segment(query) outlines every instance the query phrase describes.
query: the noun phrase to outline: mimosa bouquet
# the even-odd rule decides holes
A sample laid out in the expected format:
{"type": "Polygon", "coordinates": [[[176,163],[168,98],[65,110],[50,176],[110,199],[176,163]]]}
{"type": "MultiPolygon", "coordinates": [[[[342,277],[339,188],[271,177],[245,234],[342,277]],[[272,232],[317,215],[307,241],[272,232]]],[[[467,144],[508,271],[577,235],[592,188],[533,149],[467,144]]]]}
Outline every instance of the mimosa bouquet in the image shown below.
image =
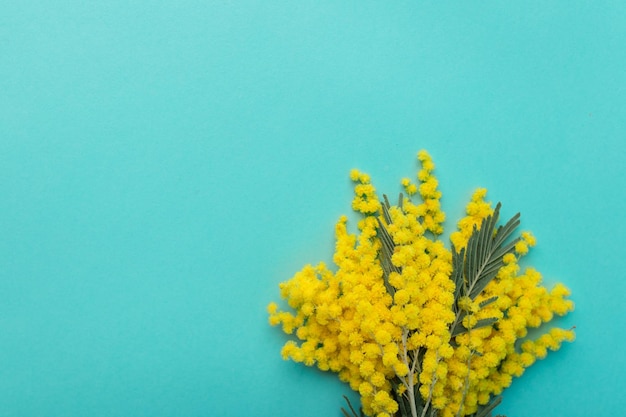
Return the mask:
{"type": "MultiPolygon", "coordinates": [[[[270,325],[281,325],[284,333],[294,334],[299,341],[289,340],[282,349],[282,357],[333,372],[360,394],[362,415],[382,417],[432,417],[491,416],[503,390],[529,366],[574,337],[573,329],[552,328],[531,340],[527,335],[529,328],[536,328],[574,309],[573,301],[568,300],[569,290],[560,283],[549,289],[543,286],[541,274],[531,267],[521,271],[519,261],[536,242],[529,232],[517,233],[519,214],[499,226],[500,203],[494,207],[485,200],[486,189],[477,189],[467,207],[467,216],[458,221],[458,231],[452,232],[450,250],[439,238],[445,216],[441,209],[437,178],[433,176],[434,165],[428,152],[422,151],[417,154],[421,165],[416,182],[404,177],[401,182],[404,189],[394,206],[385,195],[380,201],[367,174],[354,170],[349,174],[355,184],[352,208],[360,214],[357,236],[348,232],[346,216],[341,217],[335,227],[336,247],[333,260],[337,267],[331,270],[323,262],[315,266],[307,265],[291,279],[280,284],[281,295],[292,309],[283,312],[275,302],[268,306],[270,325]]],[[[358,414],[348,402],[350,412],[341,409],[346,417],[358,414]]]]}

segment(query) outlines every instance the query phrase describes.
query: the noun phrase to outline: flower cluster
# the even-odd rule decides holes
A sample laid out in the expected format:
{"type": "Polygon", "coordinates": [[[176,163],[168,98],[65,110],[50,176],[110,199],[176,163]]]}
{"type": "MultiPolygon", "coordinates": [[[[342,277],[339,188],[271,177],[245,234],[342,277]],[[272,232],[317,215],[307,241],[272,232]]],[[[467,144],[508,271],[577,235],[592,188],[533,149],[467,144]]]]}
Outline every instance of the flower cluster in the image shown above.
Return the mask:
{"type": "Polygon", "coordinates": [[[474,257],[472,238],[498,214],[485,199],[486,190],[478,189],[467,206],[467,216],[459,221],[458,230],[451,235],[452,251],[436,238],[443,230],[444,214],[441,210],[438,183],[433,174],[434,164],[426,151],[417,154],[422,166],[417,176],[418,184],[405,177],[401,182],[407,197],[401,194],[397,205],[391,205],[386,197],[380,202],[368,175],[353,169],[349,176],[355,183],[352,208],[363,216],[358,223],[358,236],[348,232],[346,216],[341,217],[336,226],[335,272],[323,264],[306,266],[291,279],[280,284],[281,295],[292,310],[283,312],[275,302],[268,306],[270,325],[281,325],[284,333],[294,334],[299,341],[289,340],[282,349],[282,357],[334,372],[360,394],[363,413],[376,417],[426,415],[447,417],[471,415],[490,404],[526,368],[575,336],[572,331],[555,328],[533,340],[526,340],[528,328],[537,327],[574,309],[567,289],[560,283],[550,290],[541,285],[541,276],[534,268],[520,271],[519,260],[535,243],[534,237],[526,232],[502,249],[494,248],[498,255],[497,262],[490,260],[489,266],[496,265],[491,276],[465,276],[462,265],[474,257]],[[410,197],[419,193],[421,203],[414,203],[410,197]]]}

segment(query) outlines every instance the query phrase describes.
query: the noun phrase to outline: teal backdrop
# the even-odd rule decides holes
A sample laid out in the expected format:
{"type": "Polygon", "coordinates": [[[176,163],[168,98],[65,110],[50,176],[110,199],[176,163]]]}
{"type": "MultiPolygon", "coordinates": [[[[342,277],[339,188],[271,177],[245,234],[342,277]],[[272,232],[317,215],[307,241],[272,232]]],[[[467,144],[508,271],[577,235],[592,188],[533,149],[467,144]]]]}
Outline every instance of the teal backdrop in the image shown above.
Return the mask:
{"type": "Polygon", "coordinates": [[[578,309],[557,325],[576,328],[578,338],[530,369],[507,390],[498,411],[509,416],[614,416],[623,414],[625,261],[626,109],[626,1],[474,1],[374,0],[43,1],[1,1],[0,24],[0,417],[338,416],[344,393],[356,398],[335,376],[280,359],[279,349],[288,338],[267,323],[266,304],[279,298],[278,285],[307,263],[331,260],[334,222],[350,209],[352,194],[348,173],[355,166],[371,174],[380,192],[398,193],[400,178],[416,173],[416,152],[425,147],[436,161],[449,234],[475,187],[488,187],[490,200],[503,202],[503,217],[522,212],[522,228],[534,231],[539,243],[526,260],[542,272],[549,286],[560,280],[570,287],[578,309]]]}

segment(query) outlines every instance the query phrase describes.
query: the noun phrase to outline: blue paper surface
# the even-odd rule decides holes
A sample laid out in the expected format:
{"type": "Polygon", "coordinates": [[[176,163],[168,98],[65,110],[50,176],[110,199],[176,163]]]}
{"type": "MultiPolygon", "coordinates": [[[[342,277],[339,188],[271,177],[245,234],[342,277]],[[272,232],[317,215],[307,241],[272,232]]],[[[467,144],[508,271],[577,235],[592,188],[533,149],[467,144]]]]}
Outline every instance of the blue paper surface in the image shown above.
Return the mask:
{"type": "Polygon", "coordinates": [[[348,173],[355,167],[371,174],[378,191],[396,195],[400,178],[415,175],[417,150],[427,148],[436,163],[449,234],[475,187],[487,187],[490,200],[503,202],[503,218],[522,212],[522,228],[534,231],[539,243],[526,260],[541,271],[548,285],[561,281],[571,288],[577,309],[558,325],[577,328],[577,340],[532,367],[506,391],[498,412],[510,416],[620,415],[625,358],[622,353],[626,261],[623,252],[626,173],[623,160],[626,155],[626,3],[618,1],[494,1],[470,2],[380,1],[238,1],[85,2],[15,2],[1,6],[0,25],[0,417],[70,416],[338,416],[344,393],[356,398],[334,375],[280,360],[279,349],[288,338],[267,324],[266,304],[279,298],[278,285],[306,264],[332,260],[334,222],[349,211],[352,194],[348,173]]]}

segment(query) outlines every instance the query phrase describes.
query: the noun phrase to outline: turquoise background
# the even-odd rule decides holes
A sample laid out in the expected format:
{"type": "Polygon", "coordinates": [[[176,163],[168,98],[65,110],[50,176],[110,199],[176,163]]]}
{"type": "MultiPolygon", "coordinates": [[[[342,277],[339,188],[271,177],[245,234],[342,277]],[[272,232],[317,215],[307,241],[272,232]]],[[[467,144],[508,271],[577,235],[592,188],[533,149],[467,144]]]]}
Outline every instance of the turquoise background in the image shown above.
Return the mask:
{"type": "Polygon", "coordinates": [[[508,389],[498,411],[511,417],[621,415],[623,410],[625,257],[624,252],[626,93],[626,1],[459,1],[243,0],[126,2],[114,1],[2,2],[0,16],[0,416],[337,416],[349,389],[332,375],[281,360],[278,350],[288,337],[267,325],[266,304],[279,298],[277,286],[306,263],[331,260],[335,220],[350,211],[351,191],[348,173],[354,166],[370,173],[380,192],[398,193],[400,177],[415,175],[417,150],[428,148],[436,163],[450,232],[475,187],[486,186],[491,200],[503,202],[503,217],[522,211],[522,228],[534,231],[539,243],[526,260],[541,271],[549,285],[561,280],[571,288],[578,310],[557,324],[577,327],[577,341],[532,367],[508,389]]]}

